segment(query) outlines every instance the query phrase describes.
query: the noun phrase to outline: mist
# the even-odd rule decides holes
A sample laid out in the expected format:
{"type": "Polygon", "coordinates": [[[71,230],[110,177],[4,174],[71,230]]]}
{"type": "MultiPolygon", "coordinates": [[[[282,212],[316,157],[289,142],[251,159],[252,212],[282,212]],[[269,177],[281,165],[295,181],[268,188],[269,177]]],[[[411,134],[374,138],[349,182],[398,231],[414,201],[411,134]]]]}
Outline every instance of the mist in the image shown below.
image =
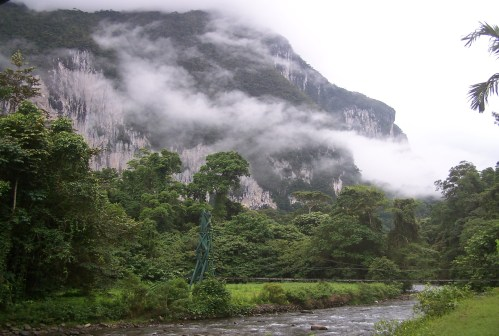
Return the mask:
{"type": "MultiPolygon", "coordinates": [[[[235,149],[247,156],[268,156],[284,150],[299,149],[312,145],[340,149],[351,153],[365,180],[379,185],[401,196],[419,196],[436,195],[432,182],[442,176],[435,176],[431,167],[426,167],[423,160],[412,154],[409,143],[367,138],[355,133],[332,130],[329,126],[338,124],[331,114],[305,106],[293,106],[286,102],[272,97],[251,97],[238,90],[216,91],[212,94],[197,88],[197,79],[192,77],[185,69],[178,65],[177,61],[200,54],[195,48],[187,48],[176,45],[171,39],[162,38],[151,41],[144,32],[148,27],[130,29],[122,24],[103,26],[94,37],[101,47],[118,50],[119,66],[123,81],[121,95],[126,98],[124,105],[131,123],[146,125],[149,132],[154,135],[156,147],[183,148],[200,129],[211,130],[217,135],[209,145],[211,151],[230,150],[235,149]]],[[[265,62],[273,60],[268,50],[256,39],[233,37],[232,25],[223,20],[216,21],[209,32],[198,38],[215,44],[222,48],[228,48],[232,54],[251,59],[259,59],[265,62]],[[251,50],[254,55],[248,55],[247,50],[251,50]]],[[[230,71],[214,65],[207,75],[220,84],[234,76],[230,71]]],[[[338,162],[332,162],[329,157],[314,163],[315,169],[326,170],[334,169],[338,162]]]]}
{"type": "MultiPolygon", "coordinates": [[[[254,98],[236,90],[213,94],[202,92],[196,87],[196,80],[178,66],[178,60],[197,51],[180,49],[167,39],[150,41],[141,36],[139,31],[126,32],[126,37],[119,33],[127,31],[126,27],[108,27],[102,29],[95,37],[101,46],[120,50],[119,65],[124,81],[121,94],[126,97],[125,106],[129,119],[139,124],[146,123],[159,140],[156,146],[166,145],[172,148],[180,145],[171,143],[171,134],[178,133],[177,142],[183,143],[193,136],[193,130],[203,127],[212,131],[216,135],[210,145],[213,150],[225,150],[235,148],[252,155],[268,155],[290,146],[297,148],[313,143],[336,148],[340,147],[350,151],[365,180],[382,186],[402,196],[414,196],[437,195],[433,184],[435,180],[445,178],[450,167],[464,160],[474,162],[481,168],[494,163],[483,159],[479,151],[468,150],[469,146],[451,147],[432,138],[426,139],[420,136],[414,140],[408,131],[409,143],[399,143],[388,140],[368,139],[353,132],[334,131],[325,126],[337,123],[331,116],[304,106],[291,106],[285,102],[270,98],[254,98]]],[[[42,1],[22,1],[32,8],[38,10],[49,10],[59,8],[76,8],[88,11],[107,9],[120,10],[143,10],[184,11],[195,9],[215,10],[227,12],[245,23],[265,27],[270,15],[279,21],[275,15],[282,4],[271,5],[258,1],[250,3],[218,1],[107,1],[104,6],[100,1],[79,2],[46,0],[42,1]],[[262,10],[270,5],[269,11],[262,10]]],[[[258,39],[235,39],[220,21],[217,28],[200,38],[230,48],[235,51],[249,47],[258,57],[269,58],[268,52],[259,44],[258,39]]],[[[234,74],[214,65],[211,72],[207,75],[219,82],[229,81],[234,74]]],[[[330,164],[326,160],[316,165],[322,168],[330,164]]]]}

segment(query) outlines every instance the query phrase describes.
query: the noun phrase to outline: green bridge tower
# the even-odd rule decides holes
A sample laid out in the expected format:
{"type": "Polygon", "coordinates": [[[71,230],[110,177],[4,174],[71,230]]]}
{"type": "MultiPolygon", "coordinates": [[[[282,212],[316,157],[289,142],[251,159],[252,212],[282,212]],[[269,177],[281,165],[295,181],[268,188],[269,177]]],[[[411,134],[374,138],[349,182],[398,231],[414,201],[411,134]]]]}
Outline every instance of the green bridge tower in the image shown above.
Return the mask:
{"type": "Polygon", "coordinates": [[[211,231],[211,215],[209,211],[203,210],[201,214],[200,221],[200,225],[199,242],[196,251],[196,257],[197,261],[190,283],[191,287],[195,283],[203,280],[205,273],[212,274],[213,270],[209,254],[210,254],[212,240],[211,231]]]}

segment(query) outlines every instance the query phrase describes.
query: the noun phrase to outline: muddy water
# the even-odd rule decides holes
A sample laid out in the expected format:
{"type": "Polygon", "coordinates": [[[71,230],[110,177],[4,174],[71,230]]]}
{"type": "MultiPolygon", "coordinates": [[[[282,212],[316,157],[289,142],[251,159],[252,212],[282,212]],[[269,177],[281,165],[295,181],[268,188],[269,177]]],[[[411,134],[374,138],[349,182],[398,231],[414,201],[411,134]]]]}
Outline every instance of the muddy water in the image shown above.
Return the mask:
{"type": "Polygon", "coordinates": [[[213,320],[196,321],[179,324],[169,324],[147,327],[103,331],[98,334],[102,336],[109,335],[116,336],[126,335],[141,336],[180,336],[251,335],[279,336],[290,335],[371,335],[374,329],[374,323],[380,320],[404,320],[413,317],[413,307],[416,301],[410,300],[396,300],[369,306],[350,306],[319,310],[304,313],[298,312],[213,320]],[[311,331],[311,325],[321,325],[328,328],[323,331],[311,331]]]}

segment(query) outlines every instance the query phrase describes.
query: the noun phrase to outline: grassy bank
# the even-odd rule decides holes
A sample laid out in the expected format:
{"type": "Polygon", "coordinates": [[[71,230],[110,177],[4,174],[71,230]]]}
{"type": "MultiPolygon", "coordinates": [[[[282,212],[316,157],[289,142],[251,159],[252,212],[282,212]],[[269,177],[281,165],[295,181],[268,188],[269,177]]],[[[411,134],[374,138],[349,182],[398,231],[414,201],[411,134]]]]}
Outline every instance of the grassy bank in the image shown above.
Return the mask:
{"type": "Polygon", "coordinates": [[[316,283],[263,283],[231,284],[225,285],[215,280],[194,287],[190,290],[184,280],[177,280],[161,284],[151,284],[135,281],[126,282],[126,286],[103,292],[95,292],[90,295],[81,295],[77,293],[62,293],[43,300],[20,302],[0,312],[0,325],[53,325],[63,323],[67,325],[109,323],[124,321],[137,323],[155,321],[159,323],[184,319],[197,319],[240,315],[267,312],[331,307],[349,304],[366,304],[395,297],[401,294],[400,286],[377,283],[357,283],[353,284],[320,282],[316,283]]]}
{"type": "Polygon", "coordinates": [[[324,308],[349,304],[367,304],[395,297],[401,294],[401,287],[397,285],[388,285],[381,283],[343,283],[321,282],[313,283],[286,282],[282,283],[263,283],[241,284],[230,284],[226,286],[231,293],[232,301],[234,305],[260,305],[265,304],[288,305],[294,305],[304,309],[319,308],[324,308]]]}
{"type": "Polygon", "coordinates": [[[455,308],[443,314],[432,315],[404,322],[397,327],[386,324],[383,332],[376,333],[377,335],[394,336],[452,336],[456,335],[465,336],[494,336],[499,334],[499,288],[495,288],[489,292],[455,302],[455,308]]]}

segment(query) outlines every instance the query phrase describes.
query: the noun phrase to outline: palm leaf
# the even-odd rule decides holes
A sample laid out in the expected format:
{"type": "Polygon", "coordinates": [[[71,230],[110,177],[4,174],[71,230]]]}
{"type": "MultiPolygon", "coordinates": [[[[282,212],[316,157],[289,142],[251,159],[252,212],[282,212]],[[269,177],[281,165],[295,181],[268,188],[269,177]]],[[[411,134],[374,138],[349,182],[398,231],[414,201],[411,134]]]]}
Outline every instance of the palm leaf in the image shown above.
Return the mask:
{"type": "Polygon", "coordinates": [[[484,22],[485,23],[480,23],[480,27],[473,32],[462,38],[462,40],[466,42],[465,46],[470,47],[478,38],[483,37],[489,37],[490,42],[489,49],[490,53],[499,57],[499,26],[495,25],[490,25],[484,22]]]}
{"type": "Polygon", "coordinates": [[[499,73],[496,73],[489,78],[486,82],[478,83],[471,86],[468,95],[470,103],[472,109],[477,110],[481,113],[485,111],[485,106],[488,102],[488,97],[491,95],[497,95],[499,92],[499,73]]]}

